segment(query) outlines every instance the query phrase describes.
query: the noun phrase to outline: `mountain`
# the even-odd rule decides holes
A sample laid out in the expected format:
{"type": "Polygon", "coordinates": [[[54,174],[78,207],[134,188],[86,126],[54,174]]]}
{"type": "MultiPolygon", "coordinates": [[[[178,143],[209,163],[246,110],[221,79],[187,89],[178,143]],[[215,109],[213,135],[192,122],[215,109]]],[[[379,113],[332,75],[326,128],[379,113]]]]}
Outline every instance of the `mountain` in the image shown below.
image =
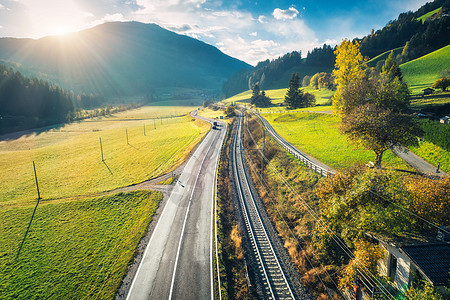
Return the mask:
{"type": "MultiPolygon", "coordinates": [[[[352,41],[360,43],[360,50],[363,56],[374,59],[368,64],[373,67],[377,66],[381,67],[391,50],[395,50],[397,62],[402,63],[418,58],[448,45],[450,40],[450,0],[435,0],[424,5],[415,12],[408,12],[400,14],[397,20],[390,21],[386,26],[362,38],[356,38],[352,41]]],[[[290,76],[295,72],[299,73],[300,80],[306,75],[311,76],[320,72],[330,72],[334,67],[334,49],[327,45],[308,52],[306,58],[302,58],[299,52],[294,51],[271,61],[260,62],[257,66],[248,70],[237,72],[224,83],[222,90],[227,97],[234,95],[252,88],[257,82],[262,89],[277,89],[287,87],[290,76]]]]}
{"type": "Polygon", "coordinates": [[[216,48],[195,39],[166,30],[155,24],[146,24],[135,22],[113,22],[97,26],[80,32],[62,36],[45,37],[37,40],[31,39],[0,38],[0,60],[17,63],[29,71],[30,75],[37,76],[59,84],[66,89],[109,96],[138,96],[151,94],[155,89],[176,87],[220,90],[223,81],[238,70],[251,68],[248,64],[224,54],[216,48]]]}

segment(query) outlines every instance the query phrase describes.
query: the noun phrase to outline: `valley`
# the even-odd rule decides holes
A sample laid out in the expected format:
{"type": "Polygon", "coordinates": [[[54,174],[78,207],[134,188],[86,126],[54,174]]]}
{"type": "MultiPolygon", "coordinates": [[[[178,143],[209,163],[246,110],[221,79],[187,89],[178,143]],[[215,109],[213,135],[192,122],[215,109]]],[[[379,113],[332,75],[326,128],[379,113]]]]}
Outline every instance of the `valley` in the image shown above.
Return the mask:
{"type": "MultiPolygon", "coordinates": [[[[0,299],[373,299],[441,300],[449,298],[450,173],[450,44],[450,1],[442,0],[404,6],[404,12],[388,3],[339,3],[340,10],[333,1],[301,4],[193,1],[172,3],[132,1],[94,8],[79,0],[70,1],[84,8],[82,29],[64,34],[10,37],[11,24],[7,15],[28,6],[30,16],[37,15],[38,8],[30,9],[30,3],[9,1],[0,4],[0,274],[0,299]],[[374,29],[362,36],[354,29],[360,16],[374,29]],[[100,7],[109,13],[97,16],[100,7]],[[385,19],[395,10],[396,19],[385,19]],[[372,12],[379,20],[369,22],[372,12]]],[[[43,5],[51,15],[57,3],[43,5]]],[[[26,28],[16,22],[17,30],[26,28]]]]}

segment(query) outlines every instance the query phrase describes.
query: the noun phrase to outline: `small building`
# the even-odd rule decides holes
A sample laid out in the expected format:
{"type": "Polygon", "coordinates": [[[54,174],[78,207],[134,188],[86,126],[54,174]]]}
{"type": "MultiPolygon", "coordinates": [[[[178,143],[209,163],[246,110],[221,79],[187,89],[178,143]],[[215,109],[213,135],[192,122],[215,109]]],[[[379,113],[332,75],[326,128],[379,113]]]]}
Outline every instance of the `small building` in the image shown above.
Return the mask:
{"type": "Polygon", "coordinates": [[[376,236],[371,234],[366,234],[385,251],[385,257],[378,262],[378,269],[379,275],[388,277],[392,282],[394,287],[400,291],[405,292],[412,284],[418,280],[425,280],[431,283],[434,288],[442,293],[446,293],[445,288],[450,286],[450,242],[449,235],[450,229],[444,227],[438,232],[438,237],[431,240],[426,240],[419,238],[401,238],[395,239],[376,236]]]}
{"type": "Polygon", "coordinates": [[[432,94],[435,90],[432,88],[427,88],[423,90],[423,94],[424,96],[432,94]]]}
{"type": "Polygon", "coordinates": [[[428,112],[420,112],[416,114],[416,117],[420,119],[435,119],[436,117],[434,113],[428,112]]]}
{"type": "Polygon", "coordinates": [[[449,124],[450,122],[450,117],[448,116],[444,116],[446,117],[440,118],[440,123],[445,124],[449,124]]]}

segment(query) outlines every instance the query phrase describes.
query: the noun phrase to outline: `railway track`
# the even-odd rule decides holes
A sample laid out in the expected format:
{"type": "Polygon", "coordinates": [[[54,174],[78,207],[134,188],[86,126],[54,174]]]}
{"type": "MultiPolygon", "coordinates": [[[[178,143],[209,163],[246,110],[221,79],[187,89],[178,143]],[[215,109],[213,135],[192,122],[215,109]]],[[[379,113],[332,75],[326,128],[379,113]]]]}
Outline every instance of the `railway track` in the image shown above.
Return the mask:
{"type": "Polygon", "coordinates": [[[257,265],[255,269],[256,276],[260,279],[262,292],[264,299],[296,299],[285,272],[282,267],[276,251],[268,234],[262,218],[255,202],[255,198],[249,184],[249,180],[246,175],[242,140],[242,116],[239,116],[235,133],[233,137],[232,152],[232,166],[235,184],[240,205],[242,209],[243,218],[251,246],[250,248],[253,253],[257,265]]]}

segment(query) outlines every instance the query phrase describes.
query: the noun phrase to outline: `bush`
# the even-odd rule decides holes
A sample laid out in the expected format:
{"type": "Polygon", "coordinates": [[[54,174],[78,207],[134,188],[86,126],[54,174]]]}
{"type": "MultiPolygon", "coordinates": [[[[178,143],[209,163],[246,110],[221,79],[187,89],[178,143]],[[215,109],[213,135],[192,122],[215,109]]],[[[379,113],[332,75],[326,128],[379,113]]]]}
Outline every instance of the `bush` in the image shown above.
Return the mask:
{"type": "Polygon", "coordinates": [[[430,142],[450,152],[450,125],[446,124],[441,124],[435,121],[427,120],[421,120],[420,124],[424,133],[423,139],[430,142]]]}

